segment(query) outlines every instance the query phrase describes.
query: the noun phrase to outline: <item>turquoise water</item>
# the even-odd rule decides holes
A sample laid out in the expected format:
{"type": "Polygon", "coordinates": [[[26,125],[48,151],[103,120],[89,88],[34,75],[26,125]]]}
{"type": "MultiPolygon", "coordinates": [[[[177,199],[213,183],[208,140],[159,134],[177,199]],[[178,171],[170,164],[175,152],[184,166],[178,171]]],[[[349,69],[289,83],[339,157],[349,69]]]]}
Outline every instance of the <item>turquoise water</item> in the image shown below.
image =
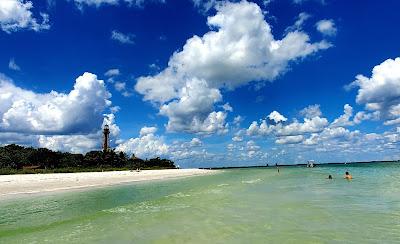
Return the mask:
{"type": "Polygon", "coordinates": [[[82,191],[30,196],[17,199],[0,201],[0,243],[205,243],[396,243],[400,242],[400,164],[386,163],[360,166],[332,166],[309,169],[301,167],[281,168],[280,175],[274,168],[226,170],[214,175],[162,181],[130,184],[82,191]],[[352,173],[354,180],[350,181],[341,178],[346,169],[352,173]],[[335,179],[331,180],[324,179],[331,173],[335,179]]]}

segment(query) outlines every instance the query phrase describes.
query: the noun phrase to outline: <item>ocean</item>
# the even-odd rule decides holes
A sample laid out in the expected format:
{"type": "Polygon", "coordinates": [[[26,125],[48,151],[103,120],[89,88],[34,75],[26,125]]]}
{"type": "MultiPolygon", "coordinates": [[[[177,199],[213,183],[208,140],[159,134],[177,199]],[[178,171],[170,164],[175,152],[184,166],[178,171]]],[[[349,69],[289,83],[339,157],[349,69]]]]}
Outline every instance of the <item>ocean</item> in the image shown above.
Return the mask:
{"type": "Polygon", "coordinates": [[[379,163],[374,164],[327,166],[313,168],[297,167],[280,167],[280,174],[274,167],[255,169],[238,169],[224,170],[212,175],[190,177],[178,179],[126,184],[101,188],[23,196],[15,199],[0,199],[0,243],[251,243],[400,243],[400,163],[379,163]],[[354,179],[349,181],[342,178],[346,170],[353,175],[354,179]],[[326,179],[329,174],[333,175],[333,180],[326,179]]]}

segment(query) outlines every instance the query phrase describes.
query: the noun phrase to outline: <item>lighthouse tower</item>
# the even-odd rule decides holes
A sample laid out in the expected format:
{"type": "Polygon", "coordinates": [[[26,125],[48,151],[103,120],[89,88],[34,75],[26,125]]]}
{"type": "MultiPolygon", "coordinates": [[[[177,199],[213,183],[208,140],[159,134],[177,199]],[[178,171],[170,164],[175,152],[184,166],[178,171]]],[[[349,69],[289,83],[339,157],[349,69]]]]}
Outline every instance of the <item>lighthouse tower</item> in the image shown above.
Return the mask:
{"type": "Polygon", "coordinates": [[[103,152],[107,152],[109,147],[109,138],[110,130],[108,125],[107,124],[104,126],[103,133],[103,152]]]}

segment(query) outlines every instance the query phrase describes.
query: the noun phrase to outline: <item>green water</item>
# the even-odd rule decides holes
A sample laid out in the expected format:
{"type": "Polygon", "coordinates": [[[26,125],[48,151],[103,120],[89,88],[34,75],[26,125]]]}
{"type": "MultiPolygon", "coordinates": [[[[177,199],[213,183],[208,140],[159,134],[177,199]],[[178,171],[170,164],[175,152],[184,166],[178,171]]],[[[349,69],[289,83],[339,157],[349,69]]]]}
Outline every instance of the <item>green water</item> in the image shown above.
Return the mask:
{"type": "Polygon", "coordinates": [[[282,168],[279,175],[274,168],[258,169],[228,170],[214,175],[145,183],[139,183],[75,192],[67,192],[48,195],[30,196],[12,200],[0,200],[0,243],[206,243],[394,243],[400,243],[400,164],[386,163],[373,165],[324,167],[310,169],[297,167],[282,168]],[[350,182],[341,178],[347,169],[353,174],[354,179],[350,182]],[[331,180],[324,179],[331,173],[335,179],[331,180]]]}

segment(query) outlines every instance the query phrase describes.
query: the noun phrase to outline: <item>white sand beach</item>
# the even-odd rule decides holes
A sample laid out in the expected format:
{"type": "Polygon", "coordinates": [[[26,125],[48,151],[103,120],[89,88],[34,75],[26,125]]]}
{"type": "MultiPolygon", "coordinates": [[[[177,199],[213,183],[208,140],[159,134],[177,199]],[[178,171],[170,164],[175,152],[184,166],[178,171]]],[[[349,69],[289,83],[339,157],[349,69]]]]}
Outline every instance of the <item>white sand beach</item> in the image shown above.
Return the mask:
{"type": "Polygon", "coordinates": [[[133,171],[121,171],[99,172],[65,173],[48,174],[4,175],[0,175],[0,198],[10,197],[25,194],[31,194],[58,191],[79,189],[91,187],[98,187],[116,184],[132,182],[155,180],[167,179],[210,174],[216,171],[200,169],[165,169],[163,170],[143,170],[139,172],[133,171]]]}

